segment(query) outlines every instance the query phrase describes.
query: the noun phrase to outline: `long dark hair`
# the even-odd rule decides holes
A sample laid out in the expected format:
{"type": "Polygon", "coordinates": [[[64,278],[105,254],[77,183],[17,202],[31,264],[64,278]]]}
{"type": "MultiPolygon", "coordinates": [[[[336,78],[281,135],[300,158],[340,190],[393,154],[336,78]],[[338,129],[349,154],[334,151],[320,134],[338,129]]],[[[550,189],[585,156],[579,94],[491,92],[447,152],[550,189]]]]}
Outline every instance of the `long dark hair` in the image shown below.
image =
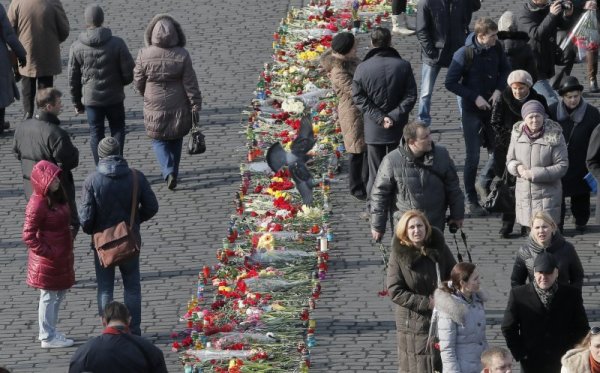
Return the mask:
{"type": "Polygon", "coordinates": [[[467,282],[475,270],[477,265],[469,262],[458,262],[453,268],[450,276],[451,280],[442,282],[441,290],[454,294],[458,289],[459,291],[461,286],[461,281],[467,282]],[[449,282],[451,281],[451,287],[449,283],[449,282]]]}

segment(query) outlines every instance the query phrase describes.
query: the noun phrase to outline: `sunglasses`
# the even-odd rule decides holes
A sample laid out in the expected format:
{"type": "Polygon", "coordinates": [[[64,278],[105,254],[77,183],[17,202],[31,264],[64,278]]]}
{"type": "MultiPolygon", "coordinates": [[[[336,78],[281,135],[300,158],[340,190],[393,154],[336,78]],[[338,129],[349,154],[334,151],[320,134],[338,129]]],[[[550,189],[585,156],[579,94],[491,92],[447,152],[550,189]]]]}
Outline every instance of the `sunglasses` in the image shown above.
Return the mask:
{"type": "Polygon", "coordinates": [[[590,332],[591,332],[592,335],[595,335],[600,334],[600,327],[598,326],[594,326],[596,327],[592,327],[590,332]]]}

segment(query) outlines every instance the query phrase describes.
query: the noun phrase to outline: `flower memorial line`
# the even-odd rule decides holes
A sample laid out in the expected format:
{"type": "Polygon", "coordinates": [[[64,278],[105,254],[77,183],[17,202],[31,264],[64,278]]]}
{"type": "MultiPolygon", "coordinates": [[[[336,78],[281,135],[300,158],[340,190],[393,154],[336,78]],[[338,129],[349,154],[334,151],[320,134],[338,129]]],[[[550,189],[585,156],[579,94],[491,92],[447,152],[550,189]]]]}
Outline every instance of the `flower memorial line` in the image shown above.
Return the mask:
{"type": "Polygon", "coordinates": [[[334,236],[330,221],[331,210],[330,184],[338,168],[338,160],[344,151],[337,119],[337,99],[330,88],[330,82],[319,68],[319,57],[330,46],[333,35],[339,31],[367,32],[387,16],[390,9],[385,0],[329,0],[314,2],[301,9],[291,9],[273,36],[273,62],[265,64],[259,78],[251,109],[243,113],[243,125],[247,140],[247,158],[240,166],[241,185],[235,197],[235,207],[222,247],[216,253],[218,264],[202,266],[197,279],[197,286],[187,305],[187,312],[180,318],[186,325],[183,331],[173,333],[173,351],[179,352],[184,373],[219,372],[308,372],[310,367],[310,349],[316,345],[315,332],[317,325],[311,316],[321,293],[321,281],[325,279],[328,268],[329,252],[334,236]],[[312,199],[310,206],[304,205],[289,168],[285,167],[273,173],[265,158],[268,148],[277,143],[289,153],[300,129],[303,117],[311,123],[315,143],[308,153],[307,168],[311,175],[312,199]]]}

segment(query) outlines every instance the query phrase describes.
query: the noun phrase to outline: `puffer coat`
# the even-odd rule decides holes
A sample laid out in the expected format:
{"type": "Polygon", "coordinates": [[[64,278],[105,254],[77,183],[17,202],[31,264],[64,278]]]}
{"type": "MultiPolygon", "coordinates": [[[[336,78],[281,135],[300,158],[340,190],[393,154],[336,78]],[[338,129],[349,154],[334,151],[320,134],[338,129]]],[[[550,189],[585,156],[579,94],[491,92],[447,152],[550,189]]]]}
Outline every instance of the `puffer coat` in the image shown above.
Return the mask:
{"type": "Polygon", "coordinates": [[[338,115],[338,120],[342,131],[345,149],[348,153],[359,154],[367,150],[364,137],[364,127],[362,115],[353,102],[352,93],[352,81],[354,72],[360,61],[357,59],[343,59],[332,54],[328,54],[323,56],[327,61],[323,65],[331,65],[330,78],[332,86],[339,100],[337,111],[338,115]]]}
{"type": "Polygon", "coordinates": [[[69,85],[72,99],[75,104],[83,104],[87,106],[107,106],[119,103],[125,99],[124,86],[130,84],[133,80],[133,70],[135,63],[123,39],[113,36],[110,28],[100,27],[94,27],[82,32],[70,48],[68,71],[69,85]]]}
{"type": "Polygon", "coordinates": [[[507,171],[514,176],[518,176],[517,168],[520,164],[532,172],[532,181],[517,177],[515,192],[516,204],[516,221],[523,226],[529,226],[531,217],[536,211],[545,211],[556,221],[560,221],[560,213],[562,201],[562,191],[561,178],[566,174],[569,162],[567,149],[560,125],[550,119],[546,119],[544,125],[544,135],[531,142],[523,130],[524,121],[517,122],[513,127],[510,144],[507,155],[507,171]]]}
{"type": "MultiPolygon", "coordinates": [[[[444,240],[443,232],[432,226],[431,236],[425,245],[424,256],[420,250],[412,246],[403,245],[394,235],[387,273],[387,284],[390,298],[396,305],[395,312],[398,346],[399,365],[398,373],[429,373],[433,372],[431,349],[425,352],[427,343],[432,312],[429,307],[430,299],[437,287],[436,263],[438,264],[442,280],[448,280],[452,269],[456,262],[444,240]]],[[[438,361],[434,368],[440,370],[442,361],[438,361]]]]}
{"type": "Polygon", "coordinates": [[[186,43],[186,38],[179,23],[169,15],[159,14],[152,19],[145,32],[145,41],[146,47],[139,51],[134,70],[134,86],[137,91],[144,96],[144,120],[147,134],[151,139],[166,140],[182,139],[190,130],[192,126],[192,110],[197,111],[201,109],[202,100],[195,71],[189,53],[184,47],[186,43]]]}
{"type": "Polygon", "coordinates": [[[562,100],[554,104],[550,108],[550,117],[561,125],[567,146],[568,152],[569,165],[566,175],[562,178],[563,194],[567,196],[581,195],[590,193],[590,189],[584,178],[588,171],[586,164],[586,158],[591,136],[595,128],[600,122],[600,113],[597,108],[589,104],[582,97],[580,105],[569,114],[562,100]]]}
{"type": "Polygon", "coordinates": [[[494,169],[496,176],[502,177],[506,164],[506,156],[510,142],[512,129],[515,123],[524,119],[521,116],[521,109],[524,103],[533,100],[539,101],[544,107],[549,114],[545,97],[541,95],[531,88],[528,96],[522,101],[518,100],[513,96],[511,87],[507,86],[503,91],[500,97],[492,107],[491,118],[489,124],[494,134],[493,139],[494,169]]]}
{"type": "Polygon", "coordinates": [[[486,323],[484,304],[486,298],[481,291],[472,295],[472,302],[468,303],[460,296],[438,289],[434,292],[435,307],[437,311],[437,325],[440,350],[444,373],[480,373],[482,368],[480,359],[482,352],[488,347],[485,333],[486,323]]]}
{"type": "Polygon", "coordinates": [[[404,125],[408,122],[408,117],[416,102],[417,96],[417,88],[410,62],[401,58],[400,54],[392,47],[380,47],[371,49],[357,68],[353,77],[352,90],[354,103],[363,114],[366,144],[394,144],[400,141],[404,125]],[[394,123],[392,127],[387,129],[383,127],[385,117],[391,118],[394,123]]]}
{"type": "Polygon", "coordinates": [[[464,216],[464,196],[460,187],[458,176],[455,166],[447,150],[442,145],[432,144],[432,150],[419,159],[415,158],[403,139],[401,145],[384,158],[379,168],[371,193],[371,228],[381,233],[385,232],[388,209],[392,204],[394,212],[394,224],[398,221],[402,214],[408,210],[415,209],[423,211],[432,225],[443,231],[445,226],[446,212],[450,208],[450,217],[454,220],[462,220],[464,216]]]}
{"type": "Polygon", "coordinates": [[[18,89],[15,82],[13,68],[10,59],[7,44],[16,55],[20,58],[25,58],[27,53],[19,41],[7,17],[4,7],[0,3],[0,108],[5,108],[15,101],[14,100],[20,98],[18,89]]]}
{"type": "Polygon", "coordinates": [[[69,35],[70,29],[69,22],[60,0],[11,0],[8,10],[8,17],[19,39],[27,53],[27,65],[19,68],[20,74],[27,77],[38,77],[59,75],[62,70],[62,62],[60,52],[60,44],[66,40],[69,35]]]}
{"type": "Polygon", "coordinates": [[[549,247],[542,249],[530,236],[527,240],[526,244],[522,246],[518,250],[511,277],[511,286],[513,287],[525,284],[527,279],[531,282],[534,280],[534,275],[533,264],[536,257],[544,250],[552,254],[557,261],[559,272],[558,282],[570,285],[581,290],[583,285],[584,271],[581,262],[573,245],[564,239],[558,230],[553,236],[549,247]]]}
{"type": "Polygon", "coordinates": [[[31,182],[33,189],[33,193],[28,203],[23,228],[23,239],[29,250],[27,284],[35,288],[54,291],[68,289],[73,285],[75,280],[74,267],[73,240],[69,225],[70,217],[70,209],[68,203],[58,204],[50,207],[47,198],[51,182],[60,176],[61,169],[53,163],[46,161],[41,161],[35,165],[31,174],[31,182]]]}
{"type": "Polygon", "coordinates": [[[562,367],[560,373],[591,373],[590,360],[590,349],[587,347],[582,348],[578,347],[570,350],[565,353],[561,359],[562,367]]]}

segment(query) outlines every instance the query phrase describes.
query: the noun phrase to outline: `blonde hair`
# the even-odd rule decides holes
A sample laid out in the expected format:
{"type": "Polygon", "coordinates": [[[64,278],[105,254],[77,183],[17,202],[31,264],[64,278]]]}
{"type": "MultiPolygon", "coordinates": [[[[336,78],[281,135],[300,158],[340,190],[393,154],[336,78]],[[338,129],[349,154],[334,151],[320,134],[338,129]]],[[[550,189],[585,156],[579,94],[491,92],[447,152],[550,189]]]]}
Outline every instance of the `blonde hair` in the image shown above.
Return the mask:
{"type": "Polygon", "coordinates": [[[399,220],[397,224],[395,233],[401,244],[408,246],[414,246],[408,237],[407,226],[409,221],[413,218],[418,218],[422,221],[425,226],[426,232],[424,240],[426,241],[430,238],[432,229],[430,224],[428,220],[425,215],[421,211],[417,210],[407,210],[402,216],[399,220]]]}
{"type": "Polygon", "coordinates": [[[503,358],[511,357],[510,352],[506,349],[498,346],[494,346],[485,350],[482,354],[480,359],[484,368],[488,368],[491,366],[493,357],[497,356],[503,358]]]}
{"type": "MultiPolygon", "coordinates": [[[[536,211],[532,216],[530,221],[530,225],[531,229],[533,226],[533,222],[538,219],[542,220],[546,223],[551,227],[553,232],[555,232],[558,228],[557,224],[556,223],[552,217],[547,213],[543,211],[536,211]]],[[[532,236],[533,238],[533,233],[530,233],[532,236]]]]}

